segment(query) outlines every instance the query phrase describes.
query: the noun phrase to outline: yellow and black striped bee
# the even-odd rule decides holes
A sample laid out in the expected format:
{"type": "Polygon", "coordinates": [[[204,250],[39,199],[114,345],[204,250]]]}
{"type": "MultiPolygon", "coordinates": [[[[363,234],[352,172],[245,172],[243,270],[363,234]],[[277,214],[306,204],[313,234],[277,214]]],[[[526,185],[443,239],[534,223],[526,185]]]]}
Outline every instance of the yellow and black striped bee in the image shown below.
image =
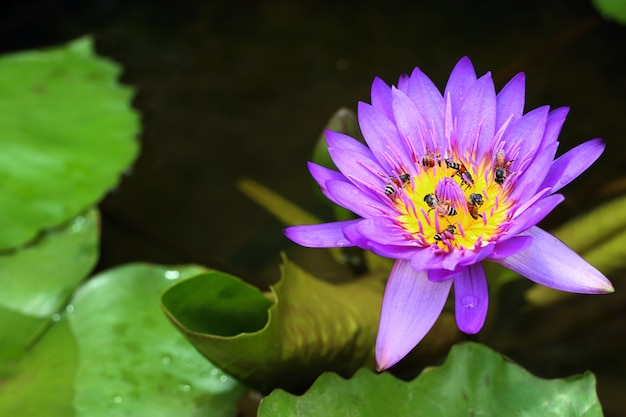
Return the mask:
{"type": "Polygon", "coordinates": [[[440,201],[438,197],[434,194],[428,194],[424,196],[424,200],[429,207],[434,210],[441,216],[453,216],[457,214],[457,210],[448,202],[444,202],[440,201]]]}
{"type": "Polygon", "coordinates": [[[423,166],[428,167],[434,167],[436,163],[439,166],[441,166],[441,159],[439,154],[436,154],[432,152],[430,152],[426,154],[426,155],[422,157],[421,162],[423,166]]]}
{"type": "Polygon", "coordinates": [[[410,174],[406,173],[402,173],[404,174],[399,175],[400,182],[394,177],[390,177],[384,191],[387,196],[394,196],[396,193],[398,188],[404,186],[410,182],[410,174]]]}
{"type": "Polygon", "coordinates": [[[474,183],[473,177],[462,162],[455,162],[447,158],[443,161],[445,161],[447,167],[456,171],[455,175],[458,175],[461,179],[463,184],[469,185],[473,185],[474,183]]]}
{"type": "Polygon", "coordinates": [[[434,240],[439,241],[446,239],[455,234],[456,230],[456,226],[452,225],[448,225],[445,231],[438,233],[434,235],[434,240]]]}

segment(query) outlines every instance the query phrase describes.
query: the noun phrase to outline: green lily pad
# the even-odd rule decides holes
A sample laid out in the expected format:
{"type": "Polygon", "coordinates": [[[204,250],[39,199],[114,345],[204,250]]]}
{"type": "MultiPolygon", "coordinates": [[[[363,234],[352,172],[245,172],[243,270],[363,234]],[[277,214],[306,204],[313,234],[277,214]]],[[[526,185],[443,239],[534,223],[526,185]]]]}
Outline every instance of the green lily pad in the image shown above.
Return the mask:
{"type": "Polygon", "coordinates": [[[113,416],[201,416],[232,417],[245,387],[202,357],[168,321],[159,307],[159,297],[164,288],[180,279],[184,279],[204,270],[196,266],[173,268],[143,264],[132,264],[104,272],[96,276],[79,289],[65,311],[20,360],[0,370],[0,416],[92,417],[113,416]]]}
{"type": "Polygon", "coordinates": [[[592,2],[598,11],[606,18],[614,20],[624,25],[626,24],[626,0],[592,0],[592,2]]]}
{"type": "Polygon", "coordinates": [[[381,280],[366,280],[340,285],[333,285],[316,279],[286,260],[282,270],[282,279],[271,288],[272,292],[266,295],[235,277],[219,272],[208,272],[180,282],[169,288],[162,296],[163,308],[174,324],[181,330],[200,352],[222,369],[249,385],[264,392],[279,386],[294,391],[305,388],[322,372],[330,370],[349,376],[365,363],[373,364],[371,355],[376,335],[382,296],[381,280]]]}
{"type": "Polygon", "coordinates": [[[590,373],[559,380],[545,380],[534,376],[485,346],[474,343],[465,343],[453,347],[446,362],[440,367],[425,371],[418,377],[408,382],[397,379],[388,373],[378,374],[363,368],[348,381],[332,373],[323,374],[306,393],[300,396],[295,396],[281,390],[276,390],[263,400],[259,408],[258,417],[306,417],[335,415],[340,416],[368,417],[389,416],[400,417],[423,416],[435,417],[478,416],[543,416],[602,417],[602,412],[595,390],[595,377],[590,373]]]}
{"type": "Polygon", "coordinates": [[[29,51],[10,54],[0,57],[0,173],[0,218],[4,219],[0,238],[0,251],[28,243],[43,230],[60,225],[98,201],[118,183],[120,175],[132,162],[137,154],[139,145],[135,137],[139,131],[139,119],[130,104],[132,89],[118,85],[119,66],[109,60],[94,55],[91,39],[85,38],[60,47],[37,51],[29,51]]]}
{"type": "Polygon", "coordinates": [[[89,273],[98,261],[99,221],[97,211],[93,210],[75,218],[63,228],[47,232],[34,244],[0,256],[0,305],[31,316],[40,317],[49,317],[58,311],[68,300],[75,288],[89,273]]]}
{"type": "Polygon", "coordinates": [[[93,210],[84,215],[78,216],[62,228],[48,231],[41,236],[35,244],[0,255],[0,333],[0,369],[5,361],[17,359],[40,335],[52,318],[59,318],[58,312],[63,309],[77,286],[85,279],[96,263],[98,255],[99,222],[97,212],[93,210]]]}
{"type": "Polygon", "coordinates": [[[79,361],[76,341],[66,321],[62,319],[52,327],[45,335],[14,368],[11,372],[4,371],[0,376],[0,416],[28,416],[71,417],[76,414],[73,406],[74,394],[74,380],[79,361]]]}
{"type": "Polygon", "coordinates": [[[235,414],[236,404],[245,389],[241,384],[202,357],[168,321],[159,307],[160,293],[171,283],[203,271],[198,267],[169,268],[144,264],[131,264],[99,274],[78,290],[72,302],[68,319],[77,341],[80,357],[75,382],[75,407],[79,416],[187,416],[207,415],[228,417],[235,414]]]}

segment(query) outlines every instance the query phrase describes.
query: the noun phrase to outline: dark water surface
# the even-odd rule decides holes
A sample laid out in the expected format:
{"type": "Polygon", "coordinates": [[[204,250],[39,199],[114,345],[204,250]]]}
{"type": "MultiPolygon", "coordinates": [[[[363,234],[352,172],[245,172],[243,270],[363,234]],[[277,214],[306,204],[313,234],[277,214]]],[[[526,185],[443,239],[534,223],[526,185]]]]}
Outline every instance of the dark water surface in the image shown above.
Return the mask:
{"type": "MultiPolygon", "coordinates": [[[[249,176],[323,217],[329,214],[315,197],[305,163],[325,122],[340,105],[355,109],[358,100],[369,101],[370,82],[377,75],[394,84],[399,75],[420,66],[442,89],[450,71],[461,55],[470,55],[479,74],[492,70],[498,89],[519,70],[527,73],[527,110],[546,104],[572,107],[562,135],[560,152],[595,136],[608,139],[607,153],[583,177],[563,191],[567,199],[543,224],[552,227],[626,190],[626,28],[602,20],[587,1],[526,1],[504,7],[496,0],[448,2],[267,1],[263,2],[193,1],[167,2],[106,0],[74,1],[50,1],[10,2],[2,6],[0,48],[4,51],[56,43],[87,33],[94,34],[98,52],[120,63],[124,69],[122,80],[137,89],[135,105],[143,117],[142,153],[135,166],[103,203],[103,242],[100,269],[132,261],[167,263],[195,262],[228,270],[262,286],[278,278],[279,254],[283,249],[306,264],[309,254],[284,239],[281,224],[235,189],[235,180],[249,176]]],[[[624,379],[608,373],[601,386],[607,415],[620,415],[619,393],[626,387],[624,379]]]]}

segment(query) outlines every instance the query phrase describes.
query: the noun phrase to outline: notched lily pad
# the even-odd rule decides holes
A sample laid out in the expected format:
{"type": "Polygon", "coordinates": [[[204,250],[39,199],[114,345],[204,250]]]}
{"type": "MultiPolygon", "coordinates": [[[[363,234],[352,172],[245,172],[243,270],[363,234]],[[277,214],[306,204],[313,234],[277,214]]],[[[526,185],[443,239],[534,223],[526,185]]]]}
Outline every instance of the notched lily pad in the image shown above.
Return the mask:
{"type": "Polygon", "coordinates": [[[0,250],[17,247],[31,240],[43,230],[61,224],[101,199],[118,181],[121,173],[126,170],[137,155],[139,145],[135,137],[139,131],[139,118],[130,105],[132,90],[116,83],[120,67],[110,60],[94,56],[91,39],[85,38],[66,45],[50,49],[13,53],[0,57],[0,177],[0,216],[3,220],[3,228],[0,234],[0,250]]]}
{"type": "Polygon", "coordinates": [[[335,415],[339,416],[372,417],[384,416],[407,417],[418,416],[441,417],[472,416],[543,416],[602,417],[602,412],[595,390],[595,377],[590,373],[559,380],[547,380],[536,377],[485,346],[474,343],[464,343],[453,348],[443,366],[423,372],[418,378],[408,382],[397,379],[388,373],[378,374],[362,368],[348,381],[331,372],[321,376],[306,393],[300,396],[295,396],[281,390],[274,391],[261,402],[258,417],[307,417],[335,415]]]}
{"type": "Polygon", "coordinates": [[[163,293],[162,305],[167,315],[203,355],[225,371],[251,386],[265,392],[277,387],[295,391],[305,388],[321,373],[329,369],[347,376],[370,360],[378,323],[382,292],[379,279],[372,283],[365,279],[351,284],[333,285],[316,279],[286,260],[282,270],[282,279],[271,288],[273,292],[265,295],[237,278],[220,272],[208,272],[177,283],[163,293]]]}

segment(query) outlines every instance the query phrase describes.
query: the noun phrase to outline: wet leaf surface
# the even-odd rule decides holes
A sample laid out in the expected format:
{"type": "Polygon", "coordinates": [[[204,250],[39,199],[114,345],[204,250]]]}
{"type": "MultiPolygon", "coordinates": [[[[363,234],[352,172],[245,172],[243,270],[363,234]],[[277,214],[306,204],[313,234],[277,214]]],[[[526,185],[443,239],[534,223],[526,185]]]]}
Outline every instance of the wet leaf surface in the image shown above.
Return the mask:
{"type": "Polygon", "coordinates": [[[51,327],[20,362],[7,363],[0,376],[0,415],[30,416],[43,415],[55,417],[80,416],[206,416],[231,417],[236,414],[237,402],[246,388],[202,357],[168,321],[159,307],[159,294],[171,283],[203,271],[201,267],[191,266],[177,268],[144,264],[130,264],[98,274],[77,291],[62,318],[51,327]]]}
{"type": "Polygon", "coordinates": [[[60,225],[99,200],[116,185],[122,172],[128,168],[138,152],[138,144],[135,137],[139,130],[138,116],[130,106],[131,90],[116,83],[120,66],[107,59],[93,55],[91,39],[86,38],[55,48],[14,53],[0,57],[0,156],[0,181],[2,188],[0,195],[0,216],[4,221],[0,241],[0,250],[17,247],[31,240],[44,229],[60,225]]]}
{"type": "Polygon", "coordinates": [[[407,382],[394,378],[390,373],[376,374],[370,370],[362,369],[351,378],[346,380],[333,373],[323,374],[303,396],[294,396],[281,390],[276,390],[263,400],[259,409],[259,417],[313,416],[346,415],[363,417],[387,415],[400,417],[423,416],[441,417],[448,416],[487,416],[504,415],[512,417],[523,416],[558,416],[599,417],[603,415],[595,391],[595,378],[589,373],[561,380],[545,380],[535,377],[497,353],[482,345],[471,343],[455,345],[443,366],[427,370],[414,380],[407,382]]]}

